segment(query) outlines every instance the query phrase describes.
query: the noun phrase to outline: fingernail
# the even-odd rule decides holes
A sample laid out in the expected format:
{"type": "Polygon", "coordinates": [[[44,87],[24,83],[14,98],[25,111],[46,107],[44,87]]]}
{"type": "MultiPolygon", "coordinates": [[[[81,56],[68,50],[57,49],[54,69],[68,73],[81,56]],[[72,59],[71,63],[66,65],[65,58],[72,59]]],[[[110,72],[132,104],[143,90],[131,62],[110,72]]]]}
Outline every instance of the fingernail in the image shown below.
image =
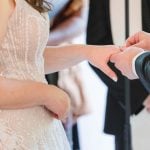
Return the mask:
{"type": "Polygon", "coordinates": [[[118,79],[117,77],[113,77],[112,79],[115,83],[116,81],[117,83],[118,79]]]}

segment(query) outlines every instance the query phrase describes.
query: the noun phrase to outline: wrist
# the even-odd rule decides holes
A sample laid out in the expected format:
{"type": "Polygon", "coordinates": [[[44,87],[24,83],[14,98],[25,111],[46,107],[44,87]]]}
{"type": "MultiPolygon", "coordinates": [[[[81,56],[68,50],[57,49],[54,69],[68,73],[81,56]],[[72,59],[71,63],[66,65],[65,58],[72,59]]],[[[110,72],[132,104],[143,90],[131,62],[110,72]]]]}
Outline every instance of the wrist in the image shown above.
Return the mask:
{"type": "Polygon", "coordinates": [[[53,85],[48,85],[44,87],[43,90],[43,94],[42,92],[43,98],[43,100],[42,98],[40,102],[41,104],[42,105],[47,106],[45,105],[50,105],[51,100],[50,102],[51,99],[56,100],[53,98],[54,90],[55,86],[53,85]]]}
{"type": "Polygon", "coordinates": [[[35,99],[35,103],[37,103],[35,105],[41,106],[46,104],[48,100],[50,97],[49,85],[42,83],[36,83],[34,84],[33,82],[34,86],[32,89],[34,89],[34,91],[32,91],[36,93],[31,93],[31,94],[36,95],[33,99],[35,99]],[[36,91],[38,92],[35,92],[36,91]]]}
{"type": "Polygon", "coordinates": [[[44,91],[44,96],[43,94],[44,98],[42,102],[42,106],[43,105],[49,109],[51,111],[56,113],[57,112],[57,108],[58,108],[61,102],[60,97],[61,97],[61,93],[59,93],[59,91],[60,89],[53,85],[47,85],[47,87],[44,91]]]}
{"type": "Polygon", "coordinates": [[[135,66],[135,62],[138,57],[144,53],[146,52],[144,50],[140,52],[136,55],[134,57],[132,60],[132,70],[135,76],[138,78],[138,76],[136,72],[135,66]]]}

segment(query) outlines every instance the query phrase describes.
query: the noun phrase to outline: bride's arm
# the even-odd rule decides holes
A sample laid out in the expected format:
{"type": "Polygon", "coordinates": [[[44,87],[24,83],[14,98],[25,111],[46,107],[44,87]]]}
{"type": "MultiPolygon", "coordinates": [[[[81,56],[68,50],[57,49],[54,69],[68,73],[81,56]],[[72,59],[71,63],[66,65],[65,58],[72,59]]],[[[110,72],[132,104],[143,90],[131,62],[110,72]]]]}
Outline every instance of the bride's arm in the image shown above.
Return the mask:
{"type": "Polygon", "coordinates": [[[64,117],[68,111],[69,107],[69,98],[65,92],[54,86],[52,86],[42,83],[29,80],[21,80],[9,79],[2,77],[0,77],[0,109],[16,109],[27,108],[35,106],[45,105],[49,110],[56,114],[57,114],[60,119],[64,117]]]}
{"type": "Polygon", "coordinates": [[[48,47],[46,48],[44,53],[45,65],[45,72],[46,74],[58,71],[72,66],[82,61],[87,60],[92,64],[103,71],[103,72],[111,78],[116,81],[117,79],[117,77],[115,73],[109,68],[107,64],[112,54],[118,53],[120,51],[118,47],[116,46],[111,45],[105,46],[101,46],[83,45],[67,45],[69,46],[48,47]]]}

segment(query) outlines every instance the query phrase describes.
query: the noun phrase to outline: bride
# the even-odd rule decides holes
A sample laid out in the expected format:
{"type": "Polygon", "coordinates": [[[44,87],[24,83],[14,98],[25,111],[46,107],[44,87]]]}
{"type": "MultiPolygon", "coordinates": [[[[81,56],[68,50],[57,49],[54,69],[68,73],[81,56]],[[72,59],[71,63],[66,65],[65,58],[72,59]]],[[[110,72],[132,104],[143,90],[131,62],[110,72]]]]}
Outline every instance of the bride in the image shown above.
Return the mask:
{"type": "Polygon", "coordinates": [[[88,60],[91,63],[104,71],[111,78],[116,81],[117,79],[115,73],[106,65],[111,55],[119,52],[119,47],[110,45],[111,46],[74,45],[70,45],[62,47],[46,47],[49,34],[49,21],[47,12],[50,10],[50,4],[43,0],[1,0],[0,10],[0,86],[0,150],[10,150],[14,149],[19,150],[69,150],[70,148],[60,120],[62,120],[66,117],[69,110],[70,102],[69,96],[62,90],[52,85],[48,85],[45,79],[45,74],[54,72],[74,65],[84,60],[88,60]]]}

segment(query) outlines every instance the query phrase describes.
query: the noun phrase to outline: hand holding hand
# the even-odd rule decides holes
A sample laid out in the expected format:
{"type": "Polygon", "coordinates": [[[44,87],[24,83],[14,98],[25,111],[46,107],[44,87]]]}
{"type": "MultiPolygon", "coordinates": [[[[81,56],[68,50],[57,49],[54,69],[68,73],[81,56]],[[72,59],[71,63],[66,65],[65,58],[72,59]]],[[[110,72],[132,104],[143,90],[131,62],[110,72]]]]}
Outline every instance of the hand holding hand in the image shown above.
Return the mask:
{"type": "Polygon", "coordinates": [[[120,52],[120,48],[117,46],[112,45],[108,45],[106,46],[89,46],[89,50],[90,48],[88,55],[88,60],[91,64],[95,66],[101,70],[109,77],[115,81],[117,81],[117,76],[114,71],[112,71],[109,67],[107,63],[108,63],[110,59],[113,54],[116,54],[120,52]]]}
{"type": "Polygon", "coordinates": [[[130,79],[135,79],[138,77],[133,73],[132,68],[132,61],[135,56],[139,53],[143,51],[143,49],[135,47],[128,47],[130,48],[126,48],[124,51],[117,54],[112,55],[110,59],[111,62],[114,63],[116,68],[120,70],[122,74],[130,79]]]}

